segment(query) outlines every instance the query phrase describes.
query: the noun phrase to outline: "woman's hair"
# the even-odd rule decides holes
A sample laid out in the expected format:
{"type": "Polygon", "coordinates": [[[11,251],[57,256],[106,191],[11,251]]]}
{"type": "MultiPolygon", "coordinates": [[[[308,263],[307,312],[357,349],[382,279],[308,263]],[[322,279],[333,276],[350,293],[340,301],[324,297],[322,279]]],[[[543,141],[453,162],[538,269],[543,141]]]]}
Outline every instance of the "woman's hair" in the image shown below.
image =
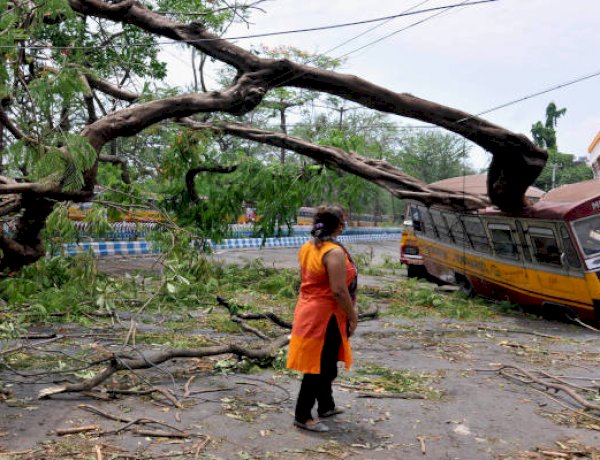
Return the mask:
{"type": "Polygon", "coordinates": [[[332,234],[338,229],[341,224],[343,225],[345,221],[345,213],[342,207],[338,205],[320,205],[316,212],[313,219],[313,227],[310,234],[316,239],[317,243],[333,239],[332,234]]]}

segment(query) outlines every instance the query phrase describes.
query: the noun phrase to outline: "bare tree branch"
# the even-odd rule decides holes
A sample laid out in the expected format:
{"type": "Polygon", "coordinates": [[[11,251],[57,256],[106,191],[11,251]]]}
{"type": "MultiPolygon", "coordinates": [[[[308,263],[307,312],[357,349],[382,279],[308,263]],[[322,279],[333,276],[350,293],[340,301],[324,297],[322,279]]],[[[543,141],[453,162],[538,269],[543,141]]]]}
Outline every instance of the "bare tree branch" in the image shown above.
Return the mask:
{"type": "Polygon", "coordinates": [[[118,99],[123,100],[130,102],[134,102],[139,98],[139,94],[127,90],[120,87],[106,80],[98,78],[94,76],[87,72],[85,76],[91,87],[118,99]]]}
{"type": "Polygon", "coordinates": [[[195,178],[199,173],[204,172],[218,173],[225,174],[234,172],[238,166],[236,165],[227,166],[221,165],[202,165],[188,170],[185,177],[186,187],[189,195],[192,201],[196,203],[200,201],[200,200],[195,188],[195,178]]]}
{"type": "Polygon", "coordinates": [[[0,104],[0,123],[3,124],[14,137],[19,140],[26,140],[34,145],[36,143],[34,139],[28,136],[13,122],[0,104]]]}
{"type": "Polygon", "coordinates": [[[353,174],[366,179],[380,186],[399,198],[410,198],[419,200],[425,203],[442,202],[458,208],[479,208],[488,204],[487,200],[479,196],[467,194],[446,192],[429,187],[425,183],[403,173],[385,161],[365,158],[353,152],[346,152],[338,148],[314,144],[302,139],[290,136],[280,132],[267,131],[258,129],[245,125],[231,123],[223,124],[213,124],[196,122],[190,119],[181,119],[182,123],[194,129],[204,129],[232,135],[257,142],[278,147],[284,147],[322,163],[353,174]]]}
{"type": "Polygon", "coordinates": [[[83,96],[85,105],[88,113],[88,124],[95,122],[98,118],[95,110],[94,101],[94,95],[91,86],[90,86],[88,77],[84,76],[80,76],[81,80],[84,86],[83,96]]]}
{"type": "Polygon", "coordinates": [[[271,341],[266,347],[259,349],[248,349],[235,344],[193,349],[170,349],[144,354],[139,358],[124,357],[116,353],[109,365],[103,370],[94,376],[77,383],[68,383],[60,386],[42,389],[38,397],[43,398],[56,394],[68,392],[77,392],[90,390],[103,382],[116,372],[123,370],[148,369],[169,360],[176,358],[195,358],[228,354],[255,359],[274,358],[279,349],[287,345],[290,337],[286,334],[271,341]]]}
{"type": "Polygon", "coordinates": [[[117,165],[117,164],[121,166],[122,171],[121,176],[123,182],[127,184],[131,183],[127,161],[124,158],[113,155],[99,155],[98,160],[101,162],[106,162],[117,165]]]}

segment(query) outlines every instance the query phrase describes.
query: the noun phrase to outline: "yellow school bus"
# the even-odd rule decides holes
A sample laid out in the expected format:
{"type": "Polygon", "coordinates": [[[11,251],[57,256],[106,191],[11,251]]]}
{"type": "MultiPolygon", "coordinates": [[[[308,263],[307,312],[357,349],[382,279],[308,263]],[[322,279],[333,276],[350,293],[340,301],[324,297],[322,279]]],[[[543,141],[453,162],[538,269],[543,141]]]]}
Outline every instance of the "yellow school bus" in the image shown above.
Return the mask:
{"type": "Polygon", "coordinates": [[[407,266],[407,276],[410,278],[425,278],[427,274],[424,264],[423,258],[420,253],[418,241],[413,228],[411,204],[407,204],[405,219],[403,223],[402,233],[400,243],[400,262],[407,266]]]}
{"type": "Polygon", "coordinates": [[[420,254],[427,272],[442,281],[459,284],[466,293],[537,307],[544,311],[558,312],[584,319],[600,321],[600,181],[593,180],[564,186],[547,193],[535,203],[519,212],[510,214],[491,207],[471,212],[460,212],[441,206],[427,206],[418,202],[411,202],[412,223],[420,254]]]}
{"type": "MultiPolygon", "coordinates": [[[[158,211],[148,208],[138,208],[120,211],[116,218],[111,219],[111,221],[137,222],[142,223],[161,222],[165,221],[163,215],[158,211]]],[[[68,206],[68,219],[75,221],[84,221],[89,214],[92,207],[92,203],[88,202],[78,203],[68,206]]]]}

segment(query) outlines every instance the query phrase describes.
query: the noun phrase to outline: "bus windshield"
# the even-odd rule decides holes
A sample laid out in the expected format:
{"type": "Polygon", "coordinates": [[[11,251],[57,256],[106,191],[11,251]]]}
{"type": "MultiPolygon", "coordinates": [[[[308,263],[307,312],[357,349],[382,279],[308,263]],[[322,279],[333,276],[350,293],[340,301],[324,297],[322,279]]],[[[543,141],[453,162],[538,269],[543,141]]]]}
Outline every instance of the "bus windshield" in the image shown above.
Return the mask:
{"type": "Polygon", "coordinates": [[[600,216],[594,216],[574,223],[575,232],[580,246],[586,258],[600,253],[600,216]]]}

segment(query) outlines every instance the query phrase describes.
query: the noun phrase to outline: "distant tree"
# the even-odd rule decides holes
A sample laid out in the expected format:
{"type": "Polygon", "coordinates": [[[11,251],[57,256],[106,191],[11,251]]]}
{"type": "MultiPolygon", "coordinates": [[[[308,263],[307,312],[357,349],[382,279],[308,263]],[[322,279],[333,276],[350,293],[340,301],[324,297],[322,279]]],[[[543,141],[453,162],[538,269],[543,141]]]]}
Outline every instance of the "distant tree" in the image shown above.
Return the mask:
{"type": "Polygon", "coordinates": [[[591,179],[593,175],[591,168],[584,163],[576,161],[573,155],[559,152],[557,142],[557,137],[556,130],[558,119],[566,113],[566,108],[558,109],[555,103],[551,101],[546,108],[546,118],[545,123],[538,121],[532,125],[531,132],[535,144],[542,148],[547,149],[549,155],[547,164],[535,182],[534,185],[546,191],[561,185],[578,182],[585,180],[591,179]]]}
{"type": "Polygon", "coordinates": [[[532,126],[531,131],[534,142],[540,147],[557,151],[556,130],[558,119],[566,113],[567,108],[558,109],[554,102],[548,104],[546,111],[546,120],[544,124],[540,121],[537,122],[532,126]]]}
{"type": "Polygon", "coordinates": [[[547,191],[552,188],[567,184],[579,182],[593,178],[593,173],[591,168],[583,162],[579,161],[572,155],[549,150],[549,159],[548,163],[534,184],[535,186],[547,191]]]}
{"type": "Polygon", "coordinates": [[[402,169],[405,173],[429,183],[452,177],[471,174],[475,172],[473,168],[468,165],[468,155],[471,148],[465,139],[456,135],[435,130],[416,131],[403,139],[397,158],[393,163],[402,169]]]}

